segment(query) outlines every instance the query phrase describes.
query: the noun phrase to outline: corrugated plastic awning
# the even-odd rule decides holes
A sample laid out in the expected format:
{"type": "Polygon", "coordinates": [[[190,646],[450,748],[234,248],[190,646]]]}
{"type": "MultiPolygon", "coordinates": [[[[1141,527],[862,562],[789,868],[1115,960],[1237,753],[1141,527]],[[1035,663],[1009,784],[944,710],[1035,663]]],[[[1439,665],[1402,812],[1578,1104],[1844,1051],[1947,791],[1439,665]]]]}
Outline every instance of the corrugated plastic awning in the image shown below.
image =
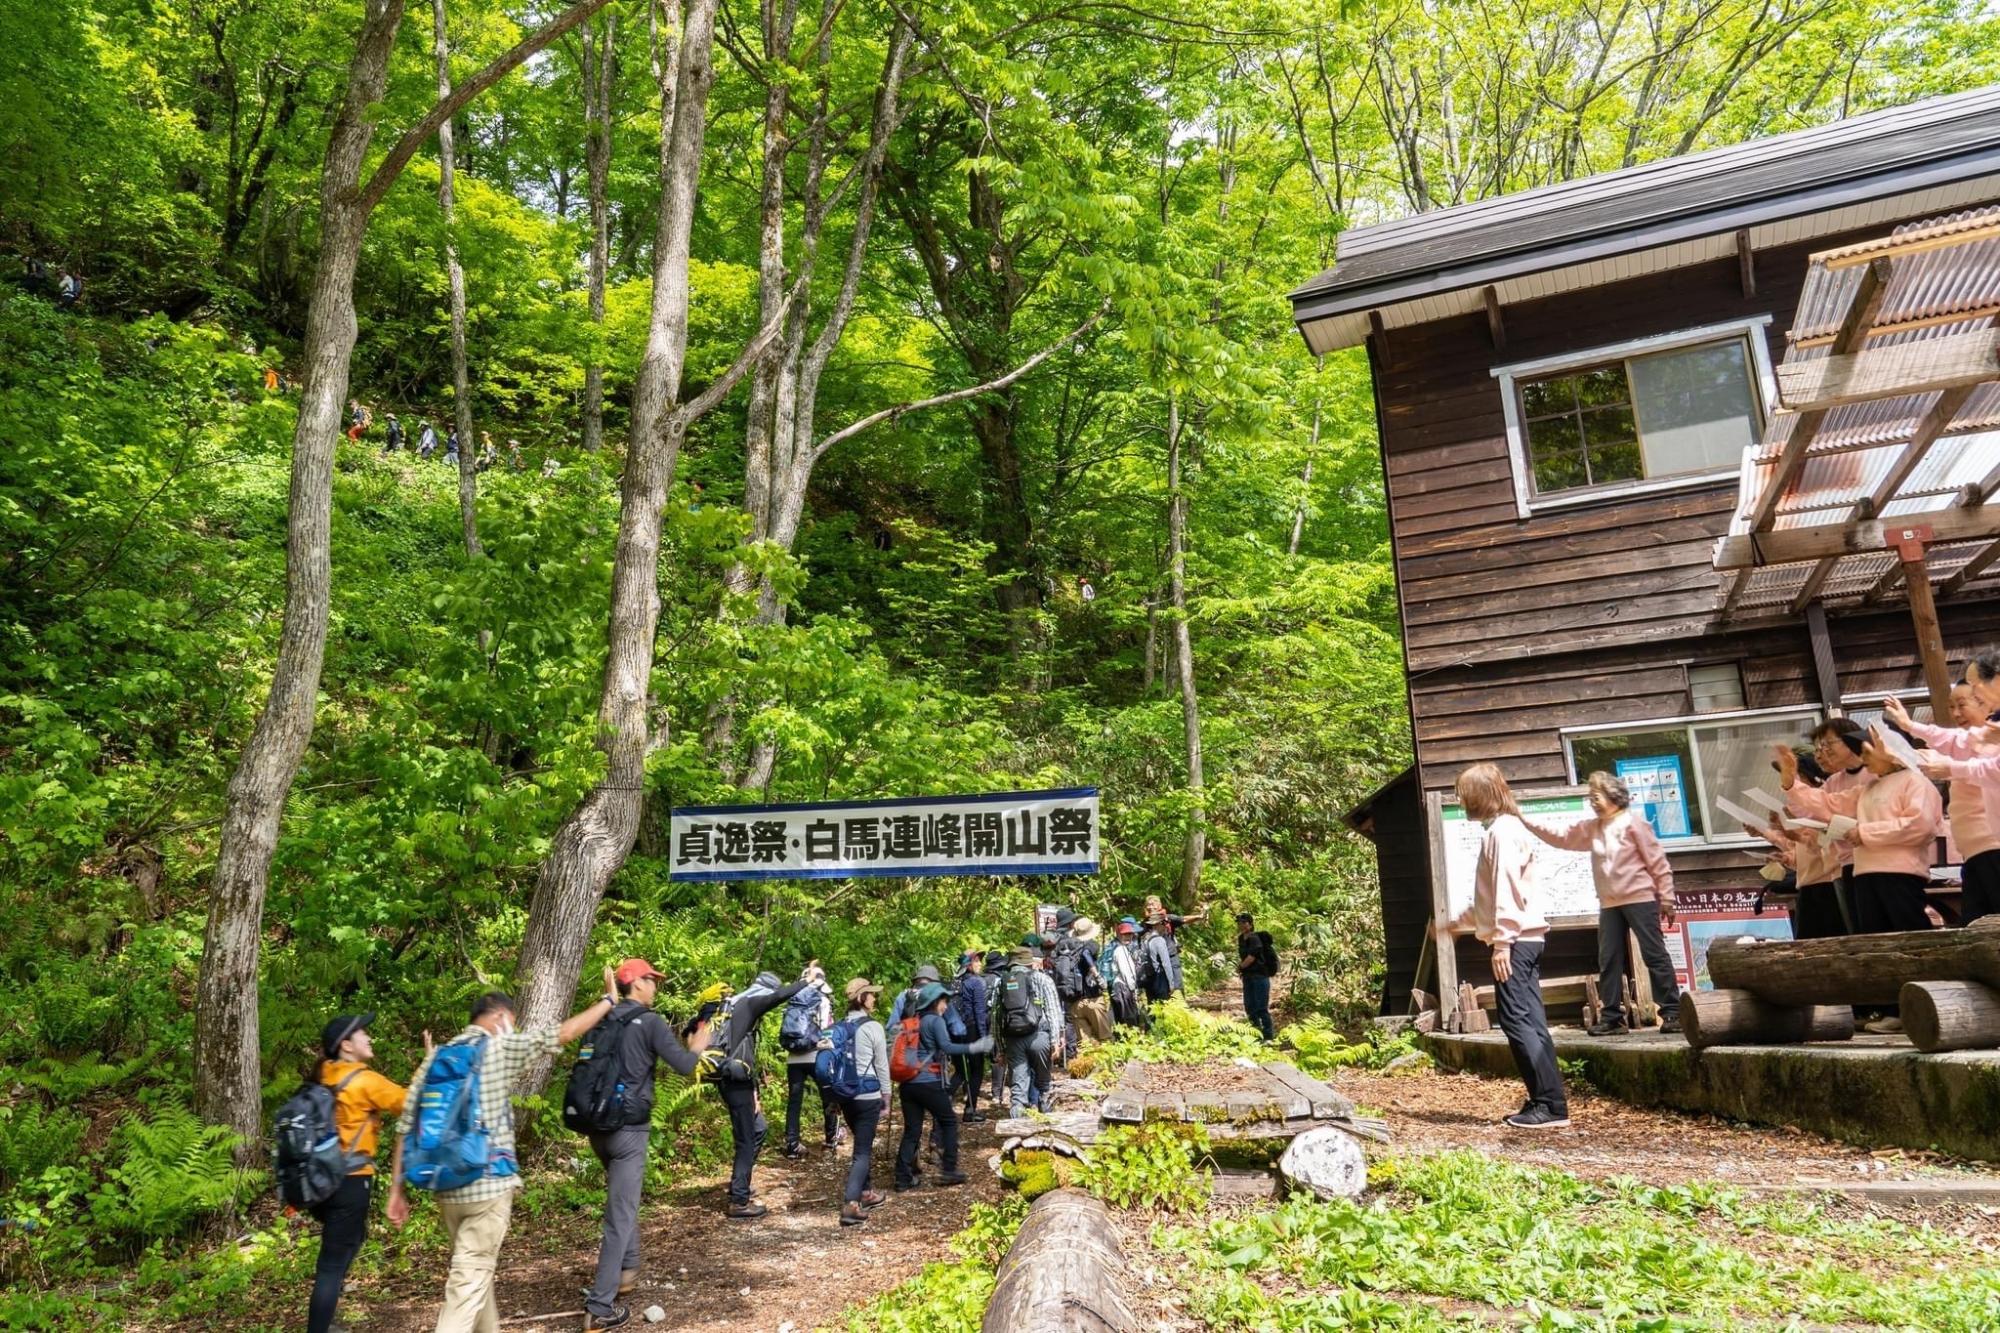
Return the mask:
{"type": "Polygon", "coordinates": [[[1938,598],[2000,593],[2000,290],[2000,206],[1908,225],[1878,239],[1814,255],[1779,374],[1780,402],[1763,442],[1744,458],[1737,513],[1715,552],[1715,567],[1729,572],[1724,618],[1745,619],[1821,604],[1879,603],[1901,595],[1905,565],[1888,550],[1905,530],[1928,529],[1928,573],[1938,598]]]}

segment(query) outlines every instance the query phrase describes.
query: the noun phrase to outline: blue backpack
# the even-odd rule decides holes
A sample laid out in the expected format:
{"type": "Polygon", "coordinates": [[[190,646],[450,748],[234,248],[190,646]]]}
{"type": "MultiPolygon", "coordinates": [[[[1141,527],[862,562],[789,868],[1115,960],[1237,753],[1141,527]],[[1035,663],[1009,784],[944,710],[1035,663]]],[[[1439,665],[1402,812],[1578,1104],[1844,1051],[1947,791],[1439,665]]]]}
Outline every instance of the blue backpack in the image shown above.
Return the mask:
{"type": "Polygon", "coordinates": [[[815,1081],[829,1095],[845,1100],[851,1100],[863,1094],[880,1093],[881,1087],[878,1077],[863,1079],[859,1074],[855,1053],[855,1044],[860,1020],[847,1020],[836,1024],[824,1034],[831,1045],[819,1051],[813,1069],[815,1081]]]}
{"type": "Polygon", "coordinates": [[[819,1010],[822,996],[817,987],[809,986],[800,991],[788,1001],[780,1024],[779,1041],[783,1049],[791,1054],[803,1054],[818,1048],[823,1034],[819,1025],[819,1010]]]}
{"type": "Polygon", "coordinates": [[[404,1150],[404,1178],[412,1187],[432,1191],[456,1190],[488,1176],[504,1177],[518,1174],[513,1154],[496,1150],[480,1113],[480,1080],[485,1039],[470,1043],[454,1043],[438,1048],[425,1074],[414,1126],[404,1150]]]}

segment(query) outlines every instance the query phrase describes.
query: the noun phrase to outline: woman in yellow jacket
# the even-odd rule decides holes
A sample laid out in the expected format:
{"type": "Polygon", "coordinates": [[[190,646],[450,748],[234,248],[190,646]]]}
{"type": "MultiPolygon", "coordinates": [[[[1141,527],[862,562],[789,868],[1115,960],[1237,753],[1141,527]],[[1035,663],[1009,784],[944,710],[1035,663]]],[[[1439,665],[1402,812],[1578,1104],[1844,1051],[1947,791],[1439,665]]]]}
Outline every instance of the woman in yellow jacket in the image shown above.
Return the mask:
{"type": "Polygon", "coordinates": [[[366,1238],[379,1133],[382,1117],[399,1115],[404,1107],[406,1089],[367,1067],[374,1057],[369,1028],[375,1018],[373,1012],[335,1017],[322,1031],[322,1057],[318,1062],[313,1080],[335,1089],[335,1131],[346,1149],[359,1163],[333,1195],[309,1211],[322,1225],[322,1241],[309,1308],[308,1333],[329,1333],[348,1270],[366,1238]]]}

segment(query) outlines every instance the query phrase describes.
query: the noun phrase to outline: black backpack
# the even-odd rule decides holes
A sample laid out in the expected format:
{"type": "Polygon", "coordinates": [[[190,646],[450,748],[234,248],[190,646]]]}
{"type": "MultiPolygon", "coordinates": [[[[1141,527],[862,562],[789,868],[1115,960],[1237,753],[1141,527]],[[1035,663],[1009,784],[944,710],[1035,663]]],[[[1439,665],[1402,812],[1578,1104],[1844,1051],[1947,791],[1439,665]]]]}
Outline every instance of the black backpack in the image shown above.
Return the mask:
{"type": "Polygon", "coordinates": [[[1255,956],[1262,976],[1274,978],[1281,972],[1282,968],[1270,934],[1262,930],[1253,933],[1255,948],[1255,956]]]}
{"type": "Polygon", "coordinates": [[[1040,1029],[1039,1006],[1035,998],[1030,969],[1023,967],[1013,967],[1000,982],[998,1031],[1007,1038],[1021,1038],[1030,1036],[1040,1029]]]}
{"type": "Polygon", "coordinates": [[[642,1079],[635,1076],[624,1056],[633,1030],[648,1010],[635,1003],[626,1014],[615,1010],[598,1023],[585,1038],[570,1074],[561,1110],[565,1126],[582,1134],[609,1132],[650,1121],[652,1101],[641,1090],[642,1079]]]}
{"type": "Polygon", "coordinates": [[[274,1184],[283,1203],[307,1209],[324,1202],[337,1192],[348,1175],[373,1159],[367,1154],[352,1154],[338,1136],[333,1115],[338,1094],[362,1071],[357,1068],[331,1087],[315,1081],[305,1084],[279,1108],[274,1121],[274,1184]]]}

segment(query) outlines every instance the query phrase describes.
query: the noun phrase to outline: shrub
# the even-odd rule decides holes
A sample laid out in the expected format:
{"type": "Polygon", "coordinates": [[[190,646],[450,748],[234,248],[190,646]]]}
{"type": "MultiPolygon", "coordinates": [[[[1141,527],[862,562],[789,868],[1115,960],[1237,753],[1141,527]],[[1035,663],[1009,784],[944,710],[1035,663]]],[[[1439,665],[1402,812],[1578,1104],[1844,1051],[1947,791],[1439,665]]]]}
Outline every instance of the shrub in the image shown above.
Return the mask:
{"type": "Polygon", "coordinates": [[[1084,1187],[1109,1203],[1123,1207],[1144,1206],[1186,1211],[1198,1207],[1208,1198],[1210,1174],[1205,1165],[1210,1149],[1207,1129],[1198,1123],[1155,1122],[1139,1125],[1120,1125],[1107,1130],[1092,1146],[1090,1159],[1078,1178],[1084,1187]]]}
{"type": "Polygon", "coordinates": [[[85,1116],[67,1108],[45,1109],[39,1101],[27,1100],[12,1106],[0,1107],[0,1186],[14,1187],[39,1178],[47,1168],[76,1160],[89,1125],[85,1116]]]}
{"type": "Polygon", "coordinates": [[[201,1220],[233,1210],[261,1183],[263,1173],[236,1168],[231,1157],[237,1139],[226,1127],[204,1124],[188,1109],[168,1105],[148,1120],[135,1116],[125,1121],[114,1138],[115,1162],[106,1173],[105,1184],[91,1196],[91,1217],[115,1236],[129,1242],[175,1236],[201,1220]]]}

